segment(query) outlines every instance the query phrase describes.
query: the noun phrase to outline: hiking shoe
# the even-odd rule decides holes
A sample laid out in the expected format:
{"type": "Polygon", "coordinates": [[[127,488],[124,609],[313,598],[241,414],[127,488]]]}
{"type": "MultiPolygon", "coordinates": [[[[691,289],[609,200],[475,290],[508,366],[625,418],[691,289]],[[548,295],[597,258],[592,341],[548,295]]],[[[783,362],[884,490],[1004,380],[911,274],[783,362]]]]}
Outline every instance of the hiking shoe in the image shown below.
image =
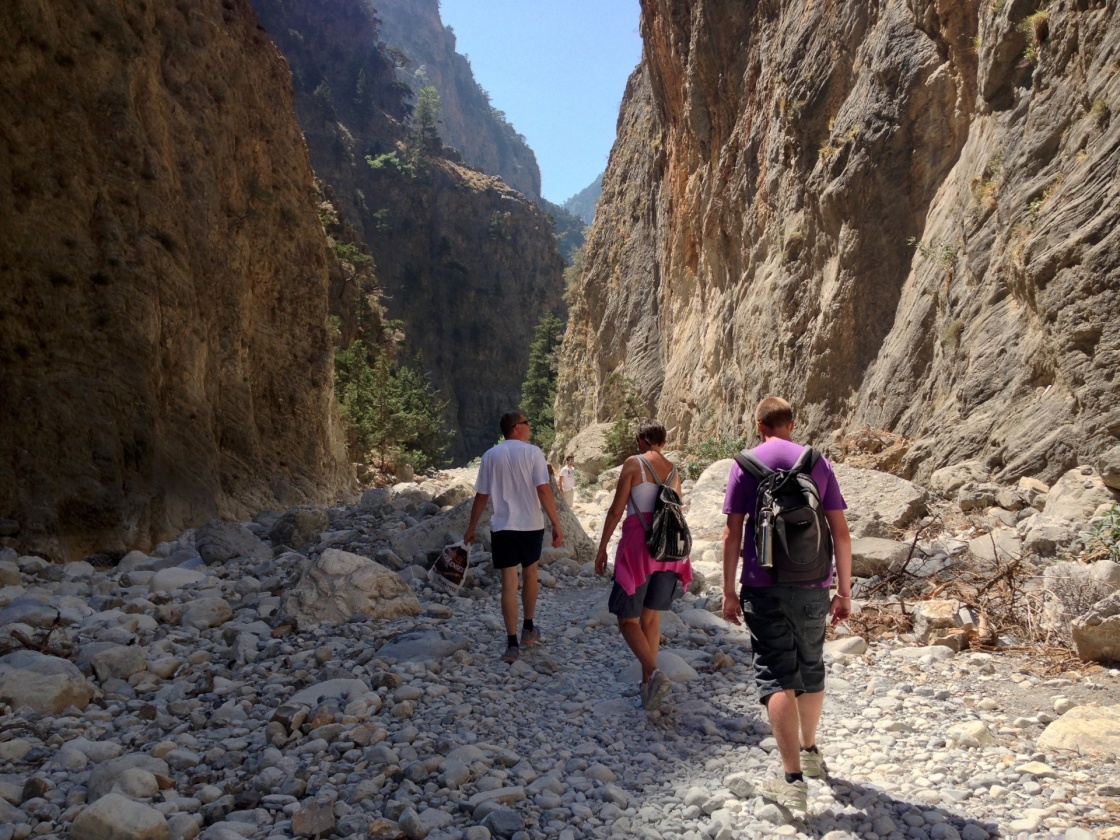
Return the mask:
{"type": "Polygon", "coordinates": [[[652,673],[648,685],[646,701],[644,708],[649,711],[655,711],[659,709],[664,699],[671,689],[672,682],[659,668],[652,673]]]}
{"type": "Polygon", "coordinates": [[[758,786],[758,791],[764,798],[790,810],[804,812],[807,807],[807,795],[808,787],[806,781],[787,782],[783,775],[769,780],[758,786]]]}
{"type": "Polygon", "coordinates": [[[802,749],[800,752],[800,760],[802,772],[805,777],[818,778],[827,775],[827,768],[822,754],[817,747],[815,750],[808,750],[802,749]]]}
{"type": "Polygon", "coordinates": [[[538,642],[541,637],[540,629],[535,627],[531,630],[523,629],[520,638],[520,645],[524,647],[530,646],[538,642]]]}
{"type": "Polygon", "coordinates": [[[501,661],[507,663],[512,663],[518,661],[520,654],[520,649],[518,645],[510,645],[506,648],[505,652],[501,658],[501,661]]]}

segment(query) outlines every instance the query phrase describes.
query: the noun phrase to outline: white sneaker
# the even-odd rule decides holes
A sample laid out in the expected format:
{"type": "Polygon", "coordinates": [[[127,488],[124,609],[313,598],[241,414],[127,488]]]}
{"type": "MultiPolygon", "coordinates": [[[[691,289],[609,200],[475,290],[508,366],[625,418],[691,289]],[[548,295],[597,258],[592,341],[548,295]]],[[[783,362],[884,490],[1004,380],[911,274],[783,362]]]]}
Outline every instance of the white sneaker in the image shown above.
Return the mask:
{"type": "Polygon", "coordinates": [[[664,699],[671,689],[672,682],[659,668],[651,674],[645,708],[649,711],[655,711],[659,709],[664,699]]]}
{"type": "Polygon", "coordinates": [[[805,812],[807,808],[807,784],[804,780],[792,782],[786,782],[784,775],[769,780],[758,786],[759,793],[766,799],[793,811],[805,812]]]}
{"type": "Polygon", "coordinates": [[[827,768],[823,756],[818,747],[813,750],[800,749],[800,760],[802,772],[805,777],[816,778],[820,778],[827,775],[827,768]]]}

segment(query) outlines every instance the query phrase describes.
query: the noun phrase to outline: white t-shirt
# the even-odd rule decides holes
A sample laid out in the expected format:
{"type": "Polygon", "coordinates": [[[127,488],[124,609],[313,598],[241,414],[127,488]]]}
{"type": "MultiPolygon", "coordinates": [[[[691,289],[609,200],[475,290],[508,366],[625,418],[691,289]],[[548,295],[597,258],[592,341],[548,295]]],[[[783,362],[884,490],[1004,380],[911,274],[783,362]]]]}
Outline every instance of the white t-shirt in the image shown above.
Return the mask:
{"type": "Polygon", "coordinates": [[[561,491],[566,493],[575,489],[576,479],[576,469],[572,466],[565,465],[559,472],[561,491]]]}
{"type": "Polygon", "coordinates": [[[538,447],[518,440],[504,440],[483,455],[475,487],[477,493],[489,495],[494,508],[490,523],[491,530],[535,531],[544,529],[544,518],[536,488],[549,485],[548,467],[542,452],[538,447]]]}

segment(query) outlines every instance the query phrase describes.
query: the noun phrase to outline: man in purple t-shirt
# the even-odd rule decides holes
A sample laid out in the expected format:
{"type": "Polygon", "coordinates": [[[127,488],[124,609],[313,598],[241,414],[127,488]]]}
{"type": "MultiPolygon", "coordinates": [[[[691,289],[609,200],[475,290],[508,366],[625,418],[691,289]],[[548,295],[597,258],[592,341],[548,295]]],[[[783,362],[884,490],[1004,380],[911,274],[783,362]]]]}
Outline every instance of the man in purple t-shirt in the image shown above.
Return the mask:
{"type": "MultiPolygon", "coordinates": [[[[764,796],[789,808],[804,811],[807,805],[807,785],[803,776],[820,777],[825,771],[824,760],[816,744],[816,732],[823,705],[825,671],[823,649],[827,616],[834,624],[850,616],[851,568],[851,540],[843,510],[847,508],[830,463],[821,456],[810,473],[818,489],[832,539],[835,564],[836,595],[829,597],[833,576],[816,585],[775,585],[768,571],[758,564],[753,536],[754,522],[748,522],[755,509],[758,482],[736,463],[732,465],[723,508],[728,520],[723,535],[723,617],[736,625],[744,618],[751,636],[753,660],[760,701],[765,705],[783,764],[784,774],[759,786],[764,796]],[[740,592],[736,592],[736,575],[741,555],[743,560],[740,592]],[[744,540],[744,526],[751,527],[744,540]]],[[[805,449],[791,440],[794,427],[792,407],[784,400],[770,395],[760,402],[755,416],[762,442],[751,452],[771,470],[791,469],[805,449]]]]}

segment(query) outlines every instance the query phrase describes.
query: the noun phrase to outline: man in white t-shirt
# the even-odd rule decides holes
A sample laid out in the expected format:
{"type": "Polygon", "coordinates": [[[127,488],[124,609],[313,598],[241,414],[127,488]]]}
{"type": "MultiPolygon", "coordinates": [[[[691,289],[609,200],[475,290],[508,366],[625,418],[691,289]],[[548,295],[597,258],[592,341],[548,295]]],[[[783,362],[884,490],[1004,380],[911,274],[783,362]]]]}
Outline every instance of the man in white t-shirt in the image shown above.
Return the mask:
{"type": "Polygon", "coordinates": [[[565,460],[565,464],[559,472],[559,479],[560,489],[564,499],[569,508],[573,507],[576,482],[576,470],[574,464],[574,455],[568,455],[565,460]]]}
{"type": "Polygon", "coordinates": [[[500,570],[502,586],[501,605],[507,636],[507,647],[501,661],[512,663],[518,659],[521,645],[529,646],[540,640],[540,632],[533,623],[539,587],[537,565],[543,546],[544,522],[543,509],[552,524],[552,547],[559,547],[564,539],[550,485],[547,463],[541,450],[528,442],[530,435],[529,423],[522,412],[514,411],[501,416],[500,427],[505,439],[483,455],[476,483],[476,494],[464,540],[467,545],[474,543],[476,528],[488,502],[492,500],[493,510],[490,522],[494,568],[500,570]],[[524,621],[519,642],[516,632],[518,611],[517,596],[519,566],[523,571],[522,600],[524,610],[524,621]]]}

